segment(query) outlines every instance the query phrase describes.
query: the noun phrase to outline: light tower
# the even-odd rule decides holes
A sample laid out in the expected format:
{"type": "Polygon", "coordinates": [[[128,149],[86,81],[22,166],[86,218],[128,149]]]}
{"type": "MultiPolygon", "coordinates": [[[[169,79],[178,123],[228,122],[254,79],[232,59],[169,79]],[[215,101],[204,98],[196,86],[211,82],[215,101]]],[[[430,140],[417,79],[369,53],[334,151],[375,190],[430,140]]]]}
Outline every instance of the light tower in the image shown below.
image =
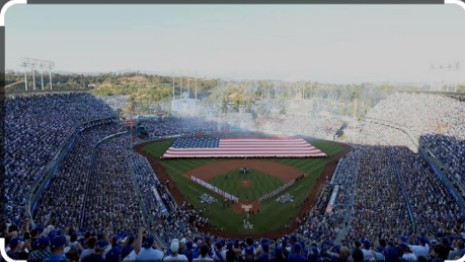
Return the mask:
{"type": "Polygon", "coordinates": [[[187,83],[187,91],[188,95],[187,98],[190,98],[190,77],[188,72],[187,83]]]}
{"type": "MultiPolygon", "coordinates": [[[[433,71],[448,72],[456,72],[461,70],[461,62],[459,61],[455,61],[455,62],[439,64],[433,64],[432,63],[431,68],[433,71]]],[[[457,89],[458,83],[456,80],[454,92],[457,92],[457,89]]],[[[447,85],[447,91],[449,91],[449,85],[447,85]]],[[[443,78],[445,76],[441,74],[441,78],[443,78]]],[[[443,80],[445,79],[441,79],[441,82],[445,81],[443,80]]]]}
{"type": "MultiPolygon", "coordinates": [[[[25,70],[24,73],[25,90],[26,91],[28,91],[28,85],[27,74],[27,70],[25,70]]],[[[28,62],[24,60],[23,60],[20,65],[25,68],[27,69],[29,66],[28,62]]]]}
{"type": "MultiPolygon", "coordinates": [[[[35,73],[36,68],[40,68],[41,78],[41,89],[44,90],[44,86],[43,73],[44,69],[48,69],[49,71],[50,90],[52,90],[52,79],[51,70],[55,67],[55,63],[51,61],[25,57],[23,58],[22,59],[21,66],[31,70],[32,72],[33,88],[34,92],[36,90],[35,73]]],[[[25,72],[25,90],[28,91],[27,77],[27,73],[28,69],[25,72]]]]}
{"type": "Polygon", "coordinates": [[[196,71],[195,78],[195,100],[197,100],[197,76],[198,78],[197,73],[196,71]]]}
{"type": "Polygon", "coordinates": [[[174,77],[174,73],[172,73],[172,95],[173,93],[172,97],[172,101],[176,100],[175,99],[175,88],[174,77]]]}
{"type": "Polygon", "coordinates": [[[34,61],[31,62],[31,67],[33,79],[33,89],[35,92],[36,88],[35,75],[35,70],[36,62],[34,61]]]}
{"type": "Polygon", "coordinates": [[[40,63],[39,65],[41,78],[41,90],[44,90],[44,86],[43,73],[44,64],[40,63]]]}
{"type": "Polygon", "coordinates": [[[53,90],[52,81],[52,76],[51,71],[54,67],[54,62],[50,62],[48,65],[49,73],[49,78],[50,90],[53,90]]]}

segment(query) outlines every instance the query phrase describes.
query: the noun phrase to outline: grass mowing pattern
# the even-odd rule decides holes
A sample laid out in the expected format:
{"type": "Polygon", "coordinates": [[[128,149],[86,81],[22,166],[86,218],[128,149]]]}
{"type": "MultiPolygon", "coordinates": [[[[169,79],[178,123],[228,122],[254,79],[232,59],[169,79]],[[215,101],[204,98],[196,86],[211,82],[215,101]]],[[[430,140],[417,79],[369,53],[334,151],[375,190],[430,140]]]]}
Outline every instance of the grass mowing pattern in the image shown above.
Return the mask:
{"type": "Polygon", "coordinates": [[[237,171],[233,171],[226,174],[215,177],[209,181],[209,183],[237,197],[241,200],[255,200],[267,193],[271,192],[283,184],[281,180],[275,177],[264,174],[255,170],[250,170],[246,175],[242,174],[241,175],[237,169],[237,171]],[[253,183],[248,187],[244,187],[239,184],[243,180],[247,180],[253,183]]]}
{"type": "MultiPolygon", "coordinates": [[[[179,188],[188,202],[194,205],[197,209],[201,209],[205,208],[204,215],[209,218],[210,223],[220,226],[223,226],[225,231],[248,233],[261,233],[271,231],[277,229],[294,220],[300,209],[296,204],[300,204],[308,195],[309,191],[312,187],[328,161],[328,159],[343,151],[343,148],[336,144],[329,141],[313,139],[309,139],[308,142],[325,152],[329,158],[285,159],[270,159],[268,160],[295,167],[308,175],[303,180],[287,189],[280,194],[289,193],[295,196],[294,204],[284,204],[274,201],[278,196],[267,200],[261,203],[260,213],[254,215],[249,218],[254,227],[252,231],[243,229],[243,216],[235,213],[231,208],[223,208],[221,202],[208,205],[203,204],[197,199],[200,195],[206,192],[215,195],[183,176],[185,172],[193,168],[219,160],[215,159],[195,159],[161,160],[160,162],[165,168],[172,179],[179,188]]],[[[153,155],[158,158],[167,150],[173,141],[160,141],[144,146],[143,150],[153,155]]]]}

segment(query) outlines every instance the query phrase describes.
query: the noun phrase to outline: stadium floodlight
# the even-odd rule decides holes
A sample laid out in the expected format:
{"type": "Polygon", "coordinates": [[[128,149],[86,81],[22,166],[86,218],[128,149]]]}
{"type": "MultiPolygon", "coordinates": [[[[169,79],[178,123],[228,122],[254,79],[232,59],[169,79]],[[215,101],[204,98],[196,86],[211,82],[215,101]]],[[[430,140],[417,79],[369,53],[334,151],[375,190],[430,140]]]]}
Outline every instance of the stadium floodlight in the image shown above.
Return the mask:
{"type": "Polygon", "coordinates": [[[190,96],[190,77],[188,73],[187,82],[187,87],[188,99],[190,96]]]}
{"type": "Polygon", "coordinates": [[[182,94],[183,84],[182,73],[181,71],[180,80],[180,94],[182,94]]]}
{"type": "Polygon", "coordinates": [[[44,85],[43,74],[43,70],[44,64],[42,63],[39,64],[41,79],[41,90],[44,90],[44,85]]]}
{"type": "Polygon", "coordinates": [[[197,76],[198,78],[197,73],[196,71],[195,76],[195,90],[194,88],[195,92],[195,100],[197,100],[197,76]]]}
{"type": "MultiPolygon", "coordinates": [[[[25,90],[26,91],[28,91],[28,85],[27,74],[27,70],[25,70],[24,73],[25,90]]],[[[28,62],[24,60],[23,60],[20,65],[25,68],[27,69],[29,66],[28,62]]]]}
{"type": "MultiPolygon", "coordinates": [[[[443,72],[456,72],[461,70],[461,61],[456,61],[454,62],[445,63],[439,64],[431,64],[431,69],[443,72]]],[[[458,82],[455,83],[455,88],[454,92],[458,92],[457,91],[458,82]]],[[[447,85],[447,91],[449,91],[449,89],[450,85],[447,85]]]]}
{"type": "Polygon", "coordinates": [[[36,88],[35,75],[35,69],[36,63],[34,62],[32,62],[31,67],[33,79],[33,89],[35,92],[36,88]]]}
{"type": "Polygon", "coordinates": [[[175,82],[174,78],[175,80],[174,75],[174,74],[172,71],[172,94],[173,92],[172,99],[174,102],[175,98],[175,84],[174,80],[175,82]]]}
{"type": "Polygon", "coordinates": [[[49,76],[50,90],[53,90],[52,81],[52,76],[51,71],[54,67],[55,62],[54,64],[54,62],[50,62],[48,65],[49,72],[49,76]]]}
{"type": "MultiPolygon", "coordinates": [[[[41,78],[41,89],[44,90],[44,84],[43,75],[44,69],[48,69],[49,71],[50,90],[52,90],[52,79],[51,70],[55,67],[55,63],[51,61],[32,58],[23,57],[22,59],[21,66],[26,67],[24,68],[29,69],[32,71],[33,88],[34,92],[36,90],[35,77],[35,72],[36,68],[40,68],[41,78]]],[[[25,90],[28,91],[27,78],[27,71],[26,69],[25,75],[25,90]]]]}

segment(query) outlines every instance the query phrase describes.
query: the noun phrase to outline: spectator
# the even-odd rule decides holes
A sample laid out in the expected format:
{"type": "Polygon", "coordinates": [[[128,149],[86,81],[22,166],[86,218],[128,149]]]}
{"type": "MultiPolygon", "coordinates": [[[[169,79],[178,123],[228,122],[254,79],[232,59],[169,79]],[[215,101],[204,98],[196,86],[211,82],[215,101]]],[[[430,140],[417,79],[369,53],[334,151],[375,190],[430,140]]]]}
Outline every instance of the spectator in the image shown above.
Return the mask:
{"type": "Polygon", "coordinates": [[[180,240],[174,239],[171,242],[170,248],[171,254],[163,259],[163,261],[188,261],[187,257],[186,256],[182,254],[178,254],[179,248],[180,248],[179,241],[180,240]]]}
{"type": "Polygon", "coordinates": [[[49,238],[47,237],[42,237],[37,240],[38,244],[38,248],[34,250],[29,254],[28,261],[33,262],[41,262],[45,259],[51,255],[51,253],[47,250],[49,246],[50,242],[49,238]]]}
{"type": "Polygon", "coordinates": [[[96,246],[95,244],[94,252],[81,260],[83,262],[105,262],[109,261],[105,258],[104,257],[104,253],[109,244],[107,240],[102,239],[102,240],[97,241],[96,246]]]}
{"type": "Polygon", "coordinates": [[[200,251],[200,256],[197,258],[193,259],[193,261],[197,262],[201,262],[214,261],[214,259],[209,257],[208,253],[209,251],[209,247],[205,244],[201,246],[200,251]]]}
{"type": "Polygon", "coordinates": [[[462,240],[458,240],[455,245],[454,250],[449,253],[449,255],[448,259],[451,260],[456,260],[460,258],[464,255],[465,248],[464,241],[462,240]]]}
{"type": "Polygon", "coordinates": [[[93,237],[91,237],[86,240],[86,245],[87,247],[81,252],[80,259],[81,260],[90,255],[94,252],[94,249],[97,243],[97,238],[93,237]]]}
{"type": "Polygon", "coordinates": [[[147,235],[144,240],[143,243],[142,247],[140,251],[137,255],[137,261],[160,261],[162,260],[164,256],[163,252],[158,249],[154,248],[153,249],[154,241],[154,237],[151,235],[147,235]]]}
{"type": "Polygon", "coordinates": [[[64,250],[67,241],[64,236],[54,236],[56,237],[52,238],[50,247],[51,251],[51,255],[42,262],[48,262],[61,261],[70,262],[72,261],[65,257],[64,250]]]}

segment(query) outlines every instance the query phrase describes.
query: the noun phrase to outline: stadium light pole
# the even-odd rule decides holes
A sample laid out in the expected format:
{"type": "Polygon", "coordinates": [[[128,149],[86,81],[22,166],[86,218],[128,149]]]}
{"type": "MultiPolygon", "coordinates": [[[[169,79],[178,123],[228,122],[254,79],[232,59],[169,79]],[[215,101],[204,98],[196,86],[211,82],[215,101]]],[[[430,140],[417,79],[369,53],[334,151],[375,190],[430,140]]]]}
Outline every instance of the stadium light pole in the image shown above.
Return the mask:
{"type": "Polygon", "coordinates": [[[33,89],[35,92],[36,88],[35,75],[35,63],[32,63],[32,68],[31,66],[32,70],[33,84],[33,89]]]}
{"type": "Polygon", "coordinates": [[[195,74],[195,100],[197,100],[197,71],[195,74]]]}
{"type": "Polygon", "coordinates": [[[44,90],[44,86],[43,71],[43,64],[40,64],[39,68],[40,66],[41,81],[41,90],[44,90]]]}
{"type": "Polygon", "coordinates": [[[28,63],[25,61],[23,61],[21,64],[22,67],[26,68],[26,70],[24,72],[25,89],[25,91],[28,91],[27,75],[27,71],[28,63]]]}
{"type": "Polygon", "coordinates": [[[28,91],[27,78],[27,70],[25,70],[24,75],[25,87],[25,91],[28,91]]]}
{"type": "Polygon", "coordinates": [[[49,68],[49,80],[50,90],[53,90],[52,81],[51,68],[49,68]]]}
{"type": "MultiPolygon", "coordinates": [[[[452,63],[438,64],[431,64],[431,69],[433,70],[437,70],[441,72],[445,72],[450,71],[448,72],[455,71],[459,71],[461,66],[461,62],[459,61],[455,61],[457,62],[452,63]]],[[[441,74],[441,83],[445,82],[444,81],[444,76],[445,75],[441,74]]],[[[456,82],[455,89],[454,91],[457,92],[457,85],[458,79],[456,82]]],[[[450,92],[449,88],[449,84],[445,87],[447,88],[446,91],[449,92],[450,92]]],[[[442,85],[441,88],[442,90],[442,85]]]]}
{"type": "Polygon", "coordinates": [[[190,96],[190,78],[188,75],[187,81],[187,85],[188,99],[190,96]]]}
{"type": "Polygon", "coordinates": [[[182,73],[181,71],[180,80],[180,94],[182,94],[183,90],[183,84],[182,73]]]}
{"type": "Polygon", "coordinates": [[[54,62],[49,62],[48,64],[49,74],[49,78],[50,90],[53,90],[52,80],[52,76],[51,71],[52,70],[54,66],[54,62]]]}
{"type": "MultiPolygon", "coordinates": [[[[457,62],[456,63],[456,71],[460,71],[461,69],[461,62],[459,61],[457,62]]],[[[455,84],[455,88],[454,92],[457,93],[458,82],[459,80],[457,79],[455,84]]]]}
{"type": "Polygon", "coordinates": [[[175,88],[174,77],[174,73],[172,73],[172,101],[176,100],[175,99],[175,88]]]}
{"type": "Polygon", "coordinates": [[[35,76],[36,66],[40,69],[41,79],[41,89],[44,90],[44,83],[43,74],[45,69],[48,68],[49,72],[50,89],[52,90],[52,79],[51,70],[52,70],[54,66],[54,62],[45,60],[31,58],[23,57],[22,60],[21,66],[25,67],[26,68],[25,77],[25,90],[28,91],[27,76],[27,71],[28,67],[32,72],[33,88],[34,92],[36,89],[36,85],[35,76]]]}

